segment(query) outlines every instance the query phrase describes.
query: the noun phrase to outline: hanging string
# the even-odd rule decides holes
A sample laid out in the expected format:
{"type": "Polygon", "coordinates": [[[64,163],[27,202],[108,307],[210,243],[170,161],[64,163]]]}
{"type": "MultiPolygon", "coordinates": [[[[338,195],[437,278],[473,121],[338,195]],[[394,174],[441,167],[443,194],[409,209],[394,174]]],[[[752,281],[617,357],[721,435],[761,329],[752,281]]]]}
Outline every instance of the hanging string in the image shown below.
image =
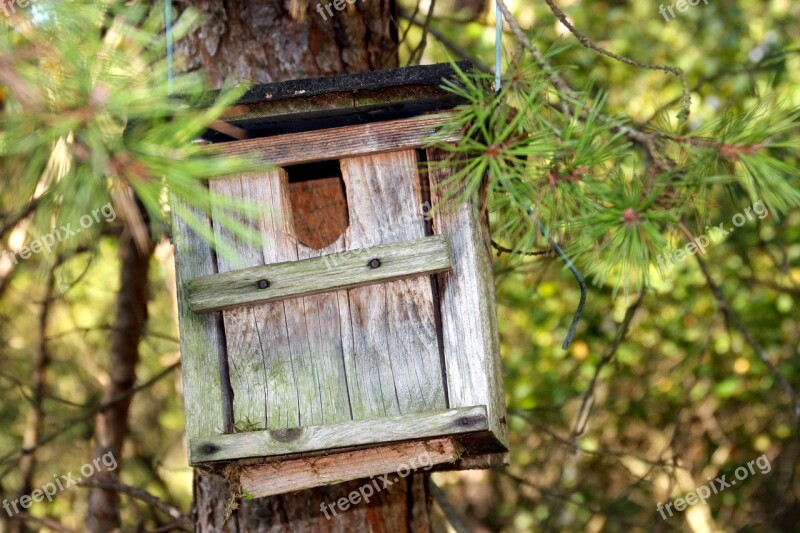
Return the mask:
{"type": "MultiPolygon", "coordinates": [[[[566,337],[562,345],[562,349],[567,350],[574,336],[578,323],[584,307],[587,295],[586,283],[580,272],[571,260],[551,236],[529,205],[525,202],[524,207],[526,211],[534,220],[537,224],[542,235],[563,261],[578,282],[580,287],[580,298],[578,306],[574,314],[566,337]]],[[[496,2],[496,34],[495,57],[495,90],[498,94],[501,89],[501,58],[503,15],[498,2],[496,2]]],[[[501,177],[500,183],[508,192],[508,188],[501,177]]]]}
{"type": "Polygon", "coordinates": [[[165,7],[166,31],[167,57],[167,77],[168,93],[172,95],[173,89],[173,47],[172,24],[172,15],[171,0],[165,0],[165,7]]]}
{"type": "Polygon", "coordinates": [[[501,88],[501,57],[502,37],[503,15],[498,3],[496,3],[496,35],[495,58],[495,91],[499,92],[501,88]]]}

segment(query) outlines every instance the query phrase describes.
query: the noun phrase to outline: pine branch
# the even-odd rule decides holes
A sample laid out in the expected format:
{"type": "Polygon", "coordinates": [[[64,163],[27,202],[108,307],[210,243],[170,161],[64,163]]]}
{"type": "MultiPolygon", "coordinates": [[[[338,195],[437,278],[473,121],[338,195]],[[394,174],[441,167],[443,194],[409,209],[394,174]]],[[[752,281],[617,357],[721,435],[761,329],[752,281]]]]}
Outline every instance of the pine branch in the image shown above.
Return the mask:
{"type": "Polygon", "coordinates": [[[691,99],[691,94],[685,74],[682,69],[668,65],[655,65],[647,64],[622,56],[598,46],[578,30],[574,26],[569,20],[565,13],[556,6],[553,0],[545,0],[556,18],[570,31],[583,46],[598,53],[621,62],[641,69],[662,71],[670,73],[676,76],[680,79],[683,89],[683,108],[678,118],[684,123],[688,118],[690,113],[691,99]]]}

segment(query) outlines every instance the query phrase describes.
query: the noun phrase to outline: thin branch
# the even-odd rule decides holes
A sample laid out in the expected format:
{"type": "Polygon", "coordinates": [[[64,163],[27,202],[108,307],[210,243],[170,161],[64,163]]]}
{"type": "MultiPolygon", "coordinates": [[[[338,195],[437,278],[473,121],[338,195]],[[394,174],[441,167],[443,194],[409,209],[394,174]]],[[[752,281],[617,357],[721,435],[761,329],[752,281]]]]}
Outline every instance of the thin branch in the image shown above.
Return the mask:
{"type": "Polygon", "coordinates": [[[621,343],[626,336],[635,313],[645,297],[646,292],[644,289],[635,302],[631,305],[627,309],[623,320],[612,343],[597,365],[593,376],[589,386],[583,396],[572,433],[573,438],[580,435],[584,432],[594,406],[594,392],[601,371],[606,365],[612,361],[621,343]]]}
{"type": "Polygon", "coordinates": [[[655,70],[667,72],[676,76],[680,79],[683,89],[683,109],[679,115],[679,119],[684,122],[688,119],[690,111],[691,101],[691,93],[686,76],[682,69],[668,65],[646,64],[615,53],[605,49],[595,44],[587,37],[574,27],[564,12],[555,4],[553,0],[545,0],[556,18],[570,31],[583,46],[600,54],[629,65],[648,70],[655,70]]]}
{"type": "Polygon", "coordinates": [[[0,228],[0,239],[3,239],[6,233],[12,229],[21,221],[29,216],[36,208],[39,204],[40,198],[31,200],[23,209],[8,217],[0,228]]]}
{"type": "Polygon", "coordinates": [[[125,494],[135,499],[143,502],[161,511],[183,525],[189,525],[192,523],[191,519],[175,506],[157,497],[142,489],[117,482],[113,482],[104,480],[95,480],[89,478],[81,481],[77,486],[96,488],[113,491],[121,494],[125,494]]]}
{"type": "Polygon", "coordinates": [[[491,242],[492,247],[498,252],[498,258],[504,253],[511,255],[535,256],[548,255],[552,253],[552,249],[539,250],[525,251],[519,250],[515,250],[501,245],[492,239],[491,242]]]}
{"type": "Polygon", "coordinates": [[[800,428],[800,406],[798,402],[797,394],[792,386],[771,360],[764,349],[753,336],[748,328],[739,318],[711,275],[706,262],[697,254],[696,259],[712,293],[729,326],[740,331],[744,339],[751,347],[759,358],[767,367],[778,381],[790,399],[792,405],[795,424],[800,428]]]}
{"type": "Polygon", "coordinates": [[[467,533],[473,530],[468,527],[464,520],[450,502],[442,489],[432,481],[430,481],[430,490],[432,495],[444,514],[450,526],[458,533],[467,533]]]}
{"type": "MultiPolygon", "coordinates": [[[[467,50],[451,40],[434,27],[428,27],[428,33],[434,37],[446,48],[455,54],[458,58],[471,61],[476,68],[483,72],[488,73],[492,70],[467,50]]],[[[398,16],[412,24],[422,27],[424,23],[417,19],[416,15],[412,16],[404,9],[398,5],[398,16]]]]}
{"type": "Polygon", "coordinates": [[[408,63],[409,65],[418,64],[422,59],[427,42],[427,37],[431,23],[436,0],[430,0],[429,8],[424,22],[422,26],[422,35],[419,43],[414,51],[410,55],[408,63]]]}
{"type": "Polygon", "coordinates": [[[75,428],[75,425],[86,421],[93,418],[97,414],[107,410],[115,405],[119,402],[125,400],[139,392],[150,387],[181,365],[179,361],[167,367],[147,381],[118,395],[110,400],[101,404],[82,414],[69,420],[65,425],[42,439],[34,449],[22,448],[9,452],[0,458],[0,463],[11,462],[10,466],[0,476],[1,480],[15,464],[15,460],[24,453],[32,453],[47,444],[51,442],[61,435],[75,428]]]}
{"type": "Polygon", "coordinates": [[[18,520],[22,522],[29,522],[32,524],[36,524],[60,533],[74,533],[73,530],[65,526],[56,520],[51,518],[43,518],[34,516],[27,513],[21,513],[11,517],[10,520],[18,520]]]}

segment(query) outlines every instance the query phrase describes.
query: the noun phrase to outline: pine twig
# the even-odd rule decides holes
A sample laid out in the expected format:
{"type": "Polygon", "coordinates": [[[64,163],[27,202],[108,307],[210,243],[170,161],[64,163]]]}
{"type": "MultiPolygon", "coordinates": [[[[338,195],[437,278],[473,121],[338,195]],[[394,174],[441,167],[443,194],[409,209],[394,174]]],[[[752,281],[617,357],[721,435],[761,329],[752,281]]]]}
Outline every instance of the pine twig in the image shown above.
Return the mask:
{"type": "Polygon", "coordinates": [[[684,123],[688,119],[690,111],[691,101],[691,93],[686,76],[682,69],[670,65],[646,64],[615,53],[598,46],[578,30],[574,26],[569,20],[567,16],[559,7],[555,5],[554,0],[545,0],[556,18],[569,30],[584,47],[605,56],[635,67],[648,70],[657,70],[667,72],[676,76],[680,79],[683,90],[683,108],[678,118],[684,123]]]}
{"type": "Polygon", "coordinates": [[[501,245],[492,239],[491,242],[492,247],[498,252],[498,257],[503,253],[511,255],[536,256],[547,255],[551,253],[552,249],[541,250],[525,251],[519,250],[515,250],[501,245]]]}

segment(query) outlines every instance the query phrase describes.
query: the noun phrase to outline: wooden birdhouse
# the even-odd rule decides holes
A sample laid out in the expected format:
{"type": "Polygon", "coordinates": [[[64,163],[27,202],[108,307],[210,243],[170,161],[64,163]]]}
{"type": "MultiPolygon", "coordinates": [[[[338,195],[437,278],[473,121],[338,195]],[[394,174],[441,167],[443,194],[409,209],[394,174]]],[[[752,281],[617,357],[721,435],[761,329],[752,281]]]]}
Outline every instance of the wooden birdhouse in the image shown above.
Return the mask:
{"type": "Polygon", "coordinates": [[[437,469],[474,468],[505,464],[507,445],[506,418],[488,230],[473,204],[434,210],[444,192],[435,186],[450,174],[439,151],[422,148],[444,119],[438,115],[461,102],[439,86],[454,73],[446,64],[255,86],[224,119],[249,133],[240,141],[212,131],[205,139],[227,153],[256,155],[265,162],[264,170],[210,180],[209,188],[217,195],[258,204],[259,216],[243,220],[262,236],[258,245],[237,239],[212,219],[198,215],[208,234],[236,249],[239,263],[219,254],[177,217],[174,226],[189,463],[214,467],[234,464],[246,495],[257,497],[432,465],[437,469]]]}

